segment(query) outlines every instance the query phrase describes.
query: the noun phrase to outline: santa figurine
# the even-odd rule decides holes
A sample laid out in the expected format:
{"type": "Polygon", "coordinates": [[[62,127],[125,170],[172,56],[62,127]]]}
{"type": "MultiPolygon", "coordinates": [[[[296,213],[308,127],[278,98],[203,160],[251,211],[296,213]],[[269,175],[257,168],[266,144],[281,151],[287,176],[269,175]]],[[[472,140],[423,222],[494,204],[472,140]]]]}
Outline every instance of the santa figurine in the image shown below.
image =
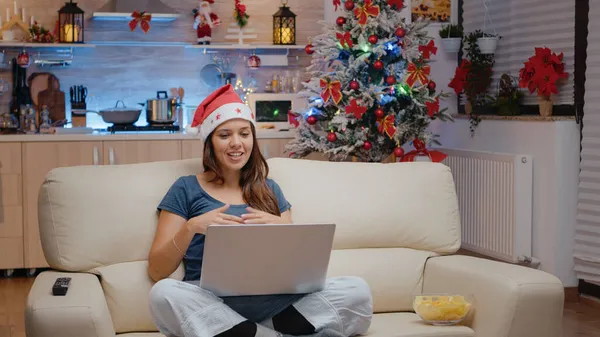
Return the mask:
{"type": "Polygon", "coordinates": [[[214,0],[202,0],[198,9],[193,9],[194,19],[194,23],[193,27],[197,32],[197,44],[210,44],[212,32],[212,28],[219,25],[221,22],[216,14],[213,13],[210,5],[214,3],[214,0]]]}

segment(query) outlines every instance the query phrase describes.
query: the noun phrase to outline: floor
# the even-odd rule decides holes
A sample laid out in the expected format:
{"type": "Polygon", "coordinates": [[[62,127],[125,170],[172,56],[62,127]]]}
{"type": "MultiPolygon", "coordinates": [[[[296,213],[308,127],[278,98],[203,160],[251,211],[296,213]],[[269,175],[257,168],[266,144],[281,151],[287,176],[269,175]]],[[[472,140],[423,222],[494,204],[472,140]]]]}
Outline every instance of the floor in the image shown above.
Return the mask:
{"type": "MultiPolygon", "coordinates": [[[[33,282],[33,278],[20,276],[9,278],[0,278],[0,337],[25,337],[24,320],[24,311],[26,298],[29,290],[33,282]]],[[[590,299],[583,299],[566,302],[564,314],[564,330],[563,337],[585,337],[600,336],[600,303],[590,299]]]]}

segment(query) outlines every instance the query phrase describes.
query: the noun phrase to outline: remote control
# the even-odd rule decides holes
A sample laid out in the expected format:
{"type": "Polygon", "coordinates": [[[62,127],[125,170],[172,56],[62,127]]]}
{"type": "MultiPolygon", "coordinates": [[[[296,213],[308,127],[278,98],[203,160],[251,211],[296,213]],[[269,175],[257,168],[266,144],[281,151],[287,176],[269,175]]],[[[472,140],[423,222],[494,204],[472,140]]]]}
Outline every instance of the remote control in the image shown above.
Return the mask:
{"type": "Polygon", "coordinates": [[[71,279],[70,277],[61,277],[57,278],[53,286],[52,291],[53,295],[56,296],[62,296],[66,295],[71,279]]]}

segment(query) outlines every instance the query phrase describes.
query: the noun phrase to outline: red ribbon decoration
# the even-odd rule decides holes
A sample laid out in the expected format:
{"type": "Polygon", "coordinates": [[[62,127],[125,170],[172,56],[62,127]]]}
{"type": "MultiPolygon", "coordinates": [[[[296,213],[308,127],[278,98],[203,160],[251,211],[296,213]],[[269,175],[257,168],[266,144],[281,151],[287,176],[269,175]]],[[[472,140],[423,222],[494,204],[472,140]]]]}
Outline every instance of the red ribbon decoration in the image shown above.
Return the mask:
{"type": "Polygon", "coordinates": [[[404,6],[404,0],[387,0],[387,4],[390,6],[394,6],[395,5],[397,10],[401,10],[404,6]]]}
{"type": "Polygon", "coordinates": [[[341,82],[337,81],[331,82],[324,79],[320,79],[320,87],[325,89],[321,92],[321,97],[324,101],[324,104],[328,102],[329,98],[332,98],[336,105],[340,102],[342,98],[341,87],[341,82]]]}
{"type": "Polygon", "coordinates": [[[417,149],[409,152],[404,155],[400,160],[400,162],[414,162],[415,157],[424,155],[429,157],[432,162],[441,162],[448,156],[444,153],[436,150],[430,151],[425,148],[417,149]]]}
{"type": "Polygon", "coordinates": [[[406,80],[406,83],[412,88],[418,79],[422,85],[426,85],[429,81],[428,77],[431,69],[429,65],[424,65],[419,68],[413,63],[409,63],[407,70],[409,75],[406,80]]]}
{"type": "Polygon", "coordinates": [[[387,115],[383,120],[379,122],[378,129],[379,132],[383,134],[385,132],[388,136],[390,139],[395,135],[396,129],[394,123],[394,116],[392,115],[387,115]]]}
{"type": "Polygon", "coordinates": [[[440,108],[439,96],[438,98],[437,96],[435,102],[426,102],[425,104],[428,111],[428,115],[431,117],[432,117],[437,113],[439,112],[440,108]]]}
{"type": "Polygon", "coordinates": [[[352,99],[349,106],[346,106],[345,110],[347,114],[352,114],[354,115],[356,119],[361,119],[364,114],[367,110],[367,107],[361,106],[358,105],[356,99],[352,99]]]}
{"type": "Polygon", "coordinates": [[[350,32],[346,32],[343,34],[336,32],[336,37],[340,42],[340,43],[344,49],[345,47],[345,43],[348,48],[352,48],[353,46],[352,38],[351,37],[350,32]]]}
{"type": "Polygon", "coordinates": [[[135,30],[139,22],[141,28],[144,33],[147,33],[150,29],[150,23],[152,15],[147,13],[144,11],[141,12],[136,10],[132,13],[131,17],[133,17],[133,18],[128,24],[129,27],[132,32],[135,30]]]}
{"type": "Polygon", "coordinates": [[[338,8],[338,6],[342,5],[341,4],[340,0],[333,0],[333,4],[336,12],[338,8]]]}
{"type": "Polygon", "coordinates": [[[376,17],[380,14],[380,9],[378,5],[373,5],[372,0],[365,0],[364,5],[362,6],[358,6],[354,11],[354,13],[359,22],[360,25],[365,25],[367,22],[368,16],[371,16],[376,17]]]}
{"type": "Polygon", "coordinates": [[[419,53],[420,51],[423,55],[423,58],[426,59],[430,59],[431,54],[437,54],[437,46],[436,48],[433,40],[429,40],[431,41],[426,45],[421,45],[418,47],[419,53]]]}

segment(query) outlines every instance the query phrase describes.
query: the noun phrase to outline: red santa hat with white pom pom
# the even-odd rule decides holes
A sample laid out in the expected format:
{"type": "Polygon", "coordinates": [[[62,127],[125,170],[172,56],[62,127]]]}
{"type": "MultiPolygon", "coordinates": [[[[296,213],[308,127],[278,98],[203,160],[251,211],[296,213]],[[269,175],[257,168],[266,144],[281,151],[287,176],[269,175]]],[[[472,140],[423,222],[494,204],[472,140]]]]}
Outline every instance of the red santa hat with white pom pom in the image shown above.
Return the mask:
{"type": "Polygon", "coordinates": [[[226,84],[209,95],[196,109],[191,126],[187,131],[191,133],[198,133],[204,142],[210,134],[221,124],[229,120],[238,118],[248,120],[255,125],[255,117],[252,111],[235,92],[230,84],[226,84]]]}

